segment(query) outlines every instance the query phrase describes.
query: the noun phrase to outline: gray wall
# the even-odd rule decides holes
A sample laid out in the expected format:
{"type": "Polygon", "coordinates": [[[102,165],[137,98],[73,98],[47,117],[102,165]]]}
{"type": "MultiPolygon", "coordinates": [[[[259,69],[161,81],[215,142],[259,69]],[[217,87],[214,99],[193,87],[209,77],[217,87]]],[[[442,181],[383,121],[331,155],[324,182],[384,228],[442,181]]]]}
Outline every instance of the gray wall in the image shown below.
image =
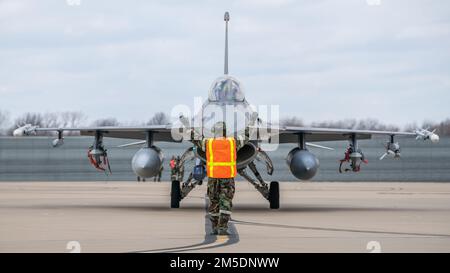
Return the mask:
{"type": "MultiPolygon", "coordinates": [[[[0,181],[88,181],[97,180],[102,181],[135,180],[130,163],[133,155],[139,147],[116,148],[117,145],[133,141],[117,139],[106,139],[105,143],[109,152],[111,165],[113,173],[108,176],[94,169],[89,165],[87,157],[87,147],[92,144],[92,137],[66,137],[64,146],[57,148],[51,148],[51,137],[31,137],[21,138],[1,137],[0,142],[0,181]]],[[[399,161],[387,158],[380,162],[378,158],[384,151],[383,145],[388,138],[376,138],[376,139],[360,141],[360,145],[369,160],[369,165],[363,165],[360,173],[338,174],[338,161],[343,155],[347,142],[324,142],[320,144],[336,148],[335,152],[313,148],[309,149],[318,156],[321,166],[313,181],[435,181],[446,182],[450,181],[450,138],[443,138],[437,145],[408,138],[399,138],[402,148],[402,157],[399,161]]],[[[295,147],[294,145],[281,145],[277,151],[269,153],[275,165],[275,171],[272,177],[265,175],[267,180],[291,181],[296,180],[291,174],[284,160],[289,150],[295,147]]],[[[163,149],[166,159],[163,180],[169,180],[169,169],[168,162],[171,156],[181,154],[188,144],[156,143],[156,145],[163,149]]],[[[265,172],[264,166],[260,166],[261,173],[265,172]]]]}

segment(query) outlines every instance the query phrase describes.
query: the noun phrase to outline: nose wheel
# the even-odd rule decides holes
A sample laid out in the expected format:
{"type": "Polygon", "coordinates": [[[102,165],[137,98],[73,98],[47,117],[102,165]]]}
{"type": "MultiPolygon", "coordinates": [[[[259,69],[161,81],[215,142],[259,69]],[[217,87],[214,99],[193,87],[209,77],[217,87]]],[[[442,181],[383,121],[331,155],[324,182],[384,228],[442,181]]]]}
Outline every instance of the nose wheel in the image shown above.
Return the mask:
{"type": "Polygon", "coordinates": [[[181,190],[180,183],[178,180],[174,180],[173,182],[172,180],[171,191],[171,208],[179,208],[181,199],[181,190]]]}
{"type": "Polygon", "coordinates": [[[270,209],[279,209],[279,198],[280,200],[279,193],[279,182],[275,181],[272,181],[270,184],[269,191],[268,200],[270,204],[270,209]]]}

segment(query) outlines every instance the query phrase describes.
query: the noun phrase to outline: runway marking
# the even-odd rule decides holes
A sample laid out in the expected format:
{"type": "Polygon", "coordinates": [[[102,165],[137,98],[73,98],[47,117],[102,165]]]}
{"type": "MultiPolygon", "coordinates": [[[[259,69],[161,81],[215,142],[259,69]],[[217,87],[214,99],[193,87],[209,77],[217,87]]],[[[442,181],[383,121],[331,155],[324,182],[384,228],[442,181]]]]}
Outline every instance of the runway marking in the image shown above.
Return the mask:
{"type": "Polygon", "coordinates": [[[131,251],[134,253],[156,253],[160,252],[164,253],[183,252],[190,251],[203,250],[215,248],[222,247],[238,243],[239,241],[239,235],[232,219],[228,224],[230,235],[211,235],[212,230],[211,223],[209,219],[208,208],[209,199],[206,194],[203,198],[205,201],[205,211],[206,213],[204,218],[205,220],[205,236],[203,242],[196,244],[189,245],[176,247],[156,249],[151,250],[135,251],[131,251]]]}
{"type": "Polygon", "coordinates": [[[380,234],[403,235],[420,236],[429,237],[450,237],[450,234],[444,234],[422,233],[402,232],[398,232],[367,230],[348,229],[338,228],[329,228],[321,227],[301,226],[297,226],[278,224],[263,223],[243,221],[233,219],[233,222],[237,224],[248,225],[262,226],[271,227],[283,228],[296,229],[315,230],[324,231],[350,232],[361,233],[373,233],[380,234]]]}

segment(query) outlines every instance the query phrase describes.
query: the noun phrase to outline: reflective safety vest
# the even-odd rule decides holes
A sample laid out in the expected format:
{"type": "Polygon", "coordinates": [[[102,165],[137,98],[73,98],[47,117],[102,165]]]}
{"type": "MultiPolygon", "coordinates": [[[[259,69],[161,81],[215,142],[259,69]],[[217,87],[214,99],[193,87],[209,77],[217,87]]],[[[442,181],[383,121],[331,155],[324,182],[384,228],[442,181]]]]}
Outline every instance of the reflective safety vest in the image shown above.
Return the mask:
{"type": "Polygon", "coordinates": [[[207,176],[213,178],[234,178],[237,172],[236,165],[236,142],[234,138],[212,138],[207,140],[206,145],[207,172],[207,176]]]}

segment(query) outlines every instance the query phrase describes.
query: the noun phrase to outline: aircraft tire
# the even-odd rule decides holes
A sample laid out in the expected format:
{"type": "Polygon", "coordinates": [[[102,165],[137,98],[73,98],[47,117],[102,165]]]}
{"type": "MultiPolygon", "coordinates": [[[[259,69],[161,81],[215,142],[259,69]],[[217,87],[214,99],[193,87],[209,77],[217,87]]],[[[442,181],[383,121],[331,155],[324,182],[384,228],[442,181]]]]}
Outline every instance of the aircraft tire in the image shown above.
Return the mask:
{"type": "Polygon", "coordinates": [[[179,208],[181,199],[181,192],[180,183],[178,180],[174,180],[173,182],[172,180],[171,191],[171,208],[179,208]]]}
{"type": "Polygon", "coordinates": [[[279,182],[275,181],[272,181],[270,184],[269,193],[269,197],[270,209],[279,209],[279,198],[280,200],[279,191],[279,182]]]}

